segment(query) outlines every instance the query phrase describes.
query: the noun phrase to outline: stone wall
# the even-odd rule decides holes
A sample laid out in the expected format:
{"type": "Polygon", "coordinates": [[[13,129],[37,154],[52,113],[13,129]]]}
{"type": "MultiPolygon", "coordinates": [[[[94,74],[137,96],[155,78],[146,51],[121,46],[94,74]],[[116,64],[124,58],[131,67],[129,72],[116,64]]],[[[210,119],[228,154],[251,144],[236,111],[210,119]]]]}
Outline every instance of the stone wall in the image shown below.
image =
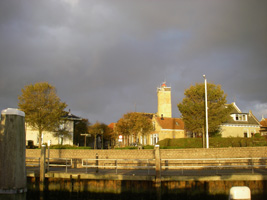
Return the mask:
{"type": "Polygon", "coordinates": [[[162,159],[182,159],[213,158],[240,158],[263,157],[267,157],[267,147],[233,147],[235,148],[230,147],[228,148],[220,148],[200,149],[170,149],[160,150],[162,159]]]}
{"type": "MultiPolygon", "coordinates": [[[[196,149],[160,149],[161,159],[172,159],[207,158],[240,158],[263,157],[267,157],[267,147],[235,147],[233,148],[216,148],[204,149],[200,148],[196,149]]],[[[50,158],[62,158],[85,159],[94,159],[97,153],[100,159],[154,159],[154,150],[87,150],[65,149],[50,149],[50,158]]],[[[41,149],[26,149],[26,157],[40,157],[41,149]]]]}

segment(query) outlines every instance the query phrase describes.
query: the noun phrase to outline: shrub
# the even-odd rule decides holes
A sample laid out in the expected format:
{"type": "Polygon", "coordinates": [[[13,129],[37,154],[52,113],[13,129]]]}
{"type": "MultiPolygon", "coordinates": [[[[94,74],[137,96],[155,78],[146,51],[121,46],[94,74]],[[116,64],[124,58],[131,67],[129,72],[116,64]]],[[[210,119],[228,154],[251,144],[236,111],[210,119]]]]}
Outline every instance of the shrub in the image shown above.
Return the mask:
{"type": "Polygon", "coordinates": [[[152,145],[147,145],[142,147],[144,148],[142,149],[154,149],[154,146],[152,145]]]}
{"type": "Polygon", "coordinates": [[[137,149],[137,147],[133,146],[126,146],[124,147],[115,147],[115,149],[129,149],[127,150],[133,149],[137,149]]]}
{"type": "MultiPolygon", "coordinates": [[[[215,137],[210,137],[209,140],[209,144],[210,148],[231,147],[242,147],[263,146],[267,146],[267,138],[259,136],[261,137],[256,136],[258,137],[249,138],[245,138],[235,137],[237,138],[231,137],[227,138],[215,137]]],[[[165,139],[158,142],[158,143],[162,149],[168,149],[173,148],[171,149],[178,148],[202,148],[202,138],[182,138],[180,139],[165,139]]]]}
{"type": "Polygon", "coordinates": [[[80,147],[69,145],[52,145],[51,144],[50,149],[92,149],[92,147],[80,147]]]}
{"type": "Polygon", "coordinates": [[[260,138],[261,136],[261,134],[259,133],[257,133],[253,136],[256,138],[260,138]]]}

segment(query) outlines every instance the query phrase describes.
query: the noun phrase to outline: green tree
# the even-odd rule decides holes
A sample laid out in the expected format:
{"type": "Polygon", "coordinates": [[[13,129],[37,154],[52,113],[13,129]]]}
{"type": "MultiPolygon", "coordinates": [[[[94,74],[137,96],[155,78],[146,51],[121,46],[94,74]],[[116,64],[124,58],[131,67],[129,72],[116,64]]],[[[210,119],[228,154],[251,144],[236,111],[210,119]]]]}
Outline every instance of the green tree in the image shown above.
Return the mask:
{"type": "Polygon", "coordinates": [[[102,141],[101,143],[102,147],[100,148],[103,148],[104,142],[104,138],[107,133],[109,130],[108,126],[106,124],[102,123],[101,123],[97,121],[96,123],[89,127],[89,133],[94,136],[94,149],[96,149],[96,143],[98,134],[99,135],[101,135],[101,141],[102,141]]]}
{"type": "Polygon", "coordinates": [[[104,136],[104,140],[109,142],[109,146],[113,146],[111,145],[114,144],[117,137],[117,136],[113,130],[113,129],[108,126],[109,125],[103,124],[104,136]]]}
{"type": "Polygon", "coordinates": [[[63,124],[62,125],[61,124],[57,130],[55,130],[55,132],[53,134],[54,137],[61,138],[60,143],[60,145],[64,145],[63,144],[65,138],[71,139],[72,135],[71,134],[63,124]]]}
{"type": "Polygon", "coordinates": [[[26,123],[35,129],[37,129],[39,133],[39,148],[41,145],[41,136],[44,131],[56,131],[60,124],[61,118],[64,114],[64,110],[67,106],[67,104],[61,101],[59,97],[57,96],[55,87],[46,82],[40,82],[33,85],[29,85],[25,86],[22,90],[22,95],[18,97],[19,101],[18,105],[21,110],[25,112],[25,119],[26,123]]]}
{"type": "Polygon", "coordinates": [[[153,130],[153,127],[151,119],[144,114],[143,113],[131,112],[130,113],[124,114],[122,118],[117,122],[116,127],[116,132],[125,136],[129,135],[133,135],[136,143],[136,141],[137,135],[140,134],[143,136],[148,134],[149,133],[153,130]]]}
{"type": "MultiPolygon", "coordinates": [[[[184,92],[185,97],[182,102],[177,105],[180,112],[182,116],[183,122],[184,120],[186,130],[190,131],[194,133],[202,134],[204,140],[205,134],[204,136],[205,125],[205,84],[197,84],[194,86],[192,86],[184,92]]],[[[209,134],[211,136],[219,130],[221,124],[226,121],[230,117],[230,113],[232,108],[231,106],[226,107],[226,96],[227,96],[221,88],[221,86],[210,83],[208,83],[207,86],[208,113],[208,118],[209,134]]]]}
{"type": "Polygon", "coordinates": [[[81,143],[85,143],[85,141],[84,136],[81,136],[81,134],[88,134],[90,123],[88,120],[89,119],[81,119],[83,120],[76,121],[74,127],[75,125],[74,134],[74,144],[78,145],[78,144],[80,145],[81,143]]]}

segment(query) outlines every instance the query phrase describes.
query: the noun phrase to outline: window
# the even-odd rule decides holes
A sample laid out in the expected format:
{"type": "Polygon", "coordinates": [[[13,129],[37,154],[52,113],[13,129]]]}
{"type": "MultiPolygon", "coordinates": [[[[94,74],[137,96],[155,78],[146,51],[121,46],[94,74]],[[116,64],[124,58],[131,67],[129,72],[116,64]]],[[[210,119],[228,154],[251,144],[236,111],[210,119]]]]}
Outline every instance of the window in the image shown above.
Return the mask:
{"type": "Polygon", "coordinates": [[[158,140],[159,142],[159,138],[158,134],[151,134],[150,136],[151,144],[153,145],[157,144],[158,140]]]}
{"type": "Polygon", "coordinates": [[[247,114],[234,114],[232,115],[231,115],[235,121],[247,121],[247,114]]]}
{"type": "Polygon", "coordinates": [[[244,114],[240,116],[240,121],[247,121],[247,117],[246,119],[247,116],[244,114]]]}
{"type": "Polygon", "coordinates": [[[153,121],[152,123],[153,127],[154,132],[155,130],[155,121],[153,121]]]}

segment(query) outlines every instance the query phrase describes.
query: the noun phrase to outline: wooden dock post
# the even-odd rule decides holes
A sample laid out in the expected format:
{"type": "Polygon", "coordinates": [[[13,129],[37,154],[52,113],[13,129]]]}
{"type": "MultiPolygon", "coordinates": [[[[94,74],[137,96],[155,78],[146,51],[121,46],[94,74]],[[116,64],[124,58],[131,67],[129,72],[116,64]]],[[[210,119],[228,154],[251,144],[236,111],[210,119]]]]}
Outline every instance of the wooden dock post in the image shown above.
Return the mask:
{"type": "Polygon", "coordinates": [[[161,200],[161,164],[160,151],[160,147],[159,145],[155,145],[154,149],[155,151],[155,168],[156,170],[155,185],[157,193],[157,200],[161,200]]]}
{"type": "Polygon", "coordinates": [[[100,172],[99,171],[98,164],[99,166],[99,159],[98,161],[99,157],[97,152],[96,155],[96,165],[95,163],[96,167],[96,173],[100,172]]]}
{"type": "Polygon", "coordinates": [[[45,178],[46,164],[46,145],[42,145],[41,150],[40,165],[40,182],[44,182],[45,178]]]}
{"type": "Polygon", "coordinates": [[[43,191],[45,190],[45,181],[46,165],[46,145],[42,145],[41,148],[40,166],[40,181],[39,185],[40,195],[42,196],[44,195],[43,191]]]}
{"type": "Polygon", "coordinates": [[[161,186],[161,166],[160,151],[160,147],[159,145],[155,145],[155,159],[156,175],[156,186],[159,187],[161,186]]]}
{"type": "Polygon", "coordinates": [[[25,113],[17,109],[11,108],[7,108],[9,109],[2,110],[1,115],[0,138],[0,194],[8,194],[25,193],[27,190],[26,174],[25,153],[26,148],[25,133],[25,113]]]}

